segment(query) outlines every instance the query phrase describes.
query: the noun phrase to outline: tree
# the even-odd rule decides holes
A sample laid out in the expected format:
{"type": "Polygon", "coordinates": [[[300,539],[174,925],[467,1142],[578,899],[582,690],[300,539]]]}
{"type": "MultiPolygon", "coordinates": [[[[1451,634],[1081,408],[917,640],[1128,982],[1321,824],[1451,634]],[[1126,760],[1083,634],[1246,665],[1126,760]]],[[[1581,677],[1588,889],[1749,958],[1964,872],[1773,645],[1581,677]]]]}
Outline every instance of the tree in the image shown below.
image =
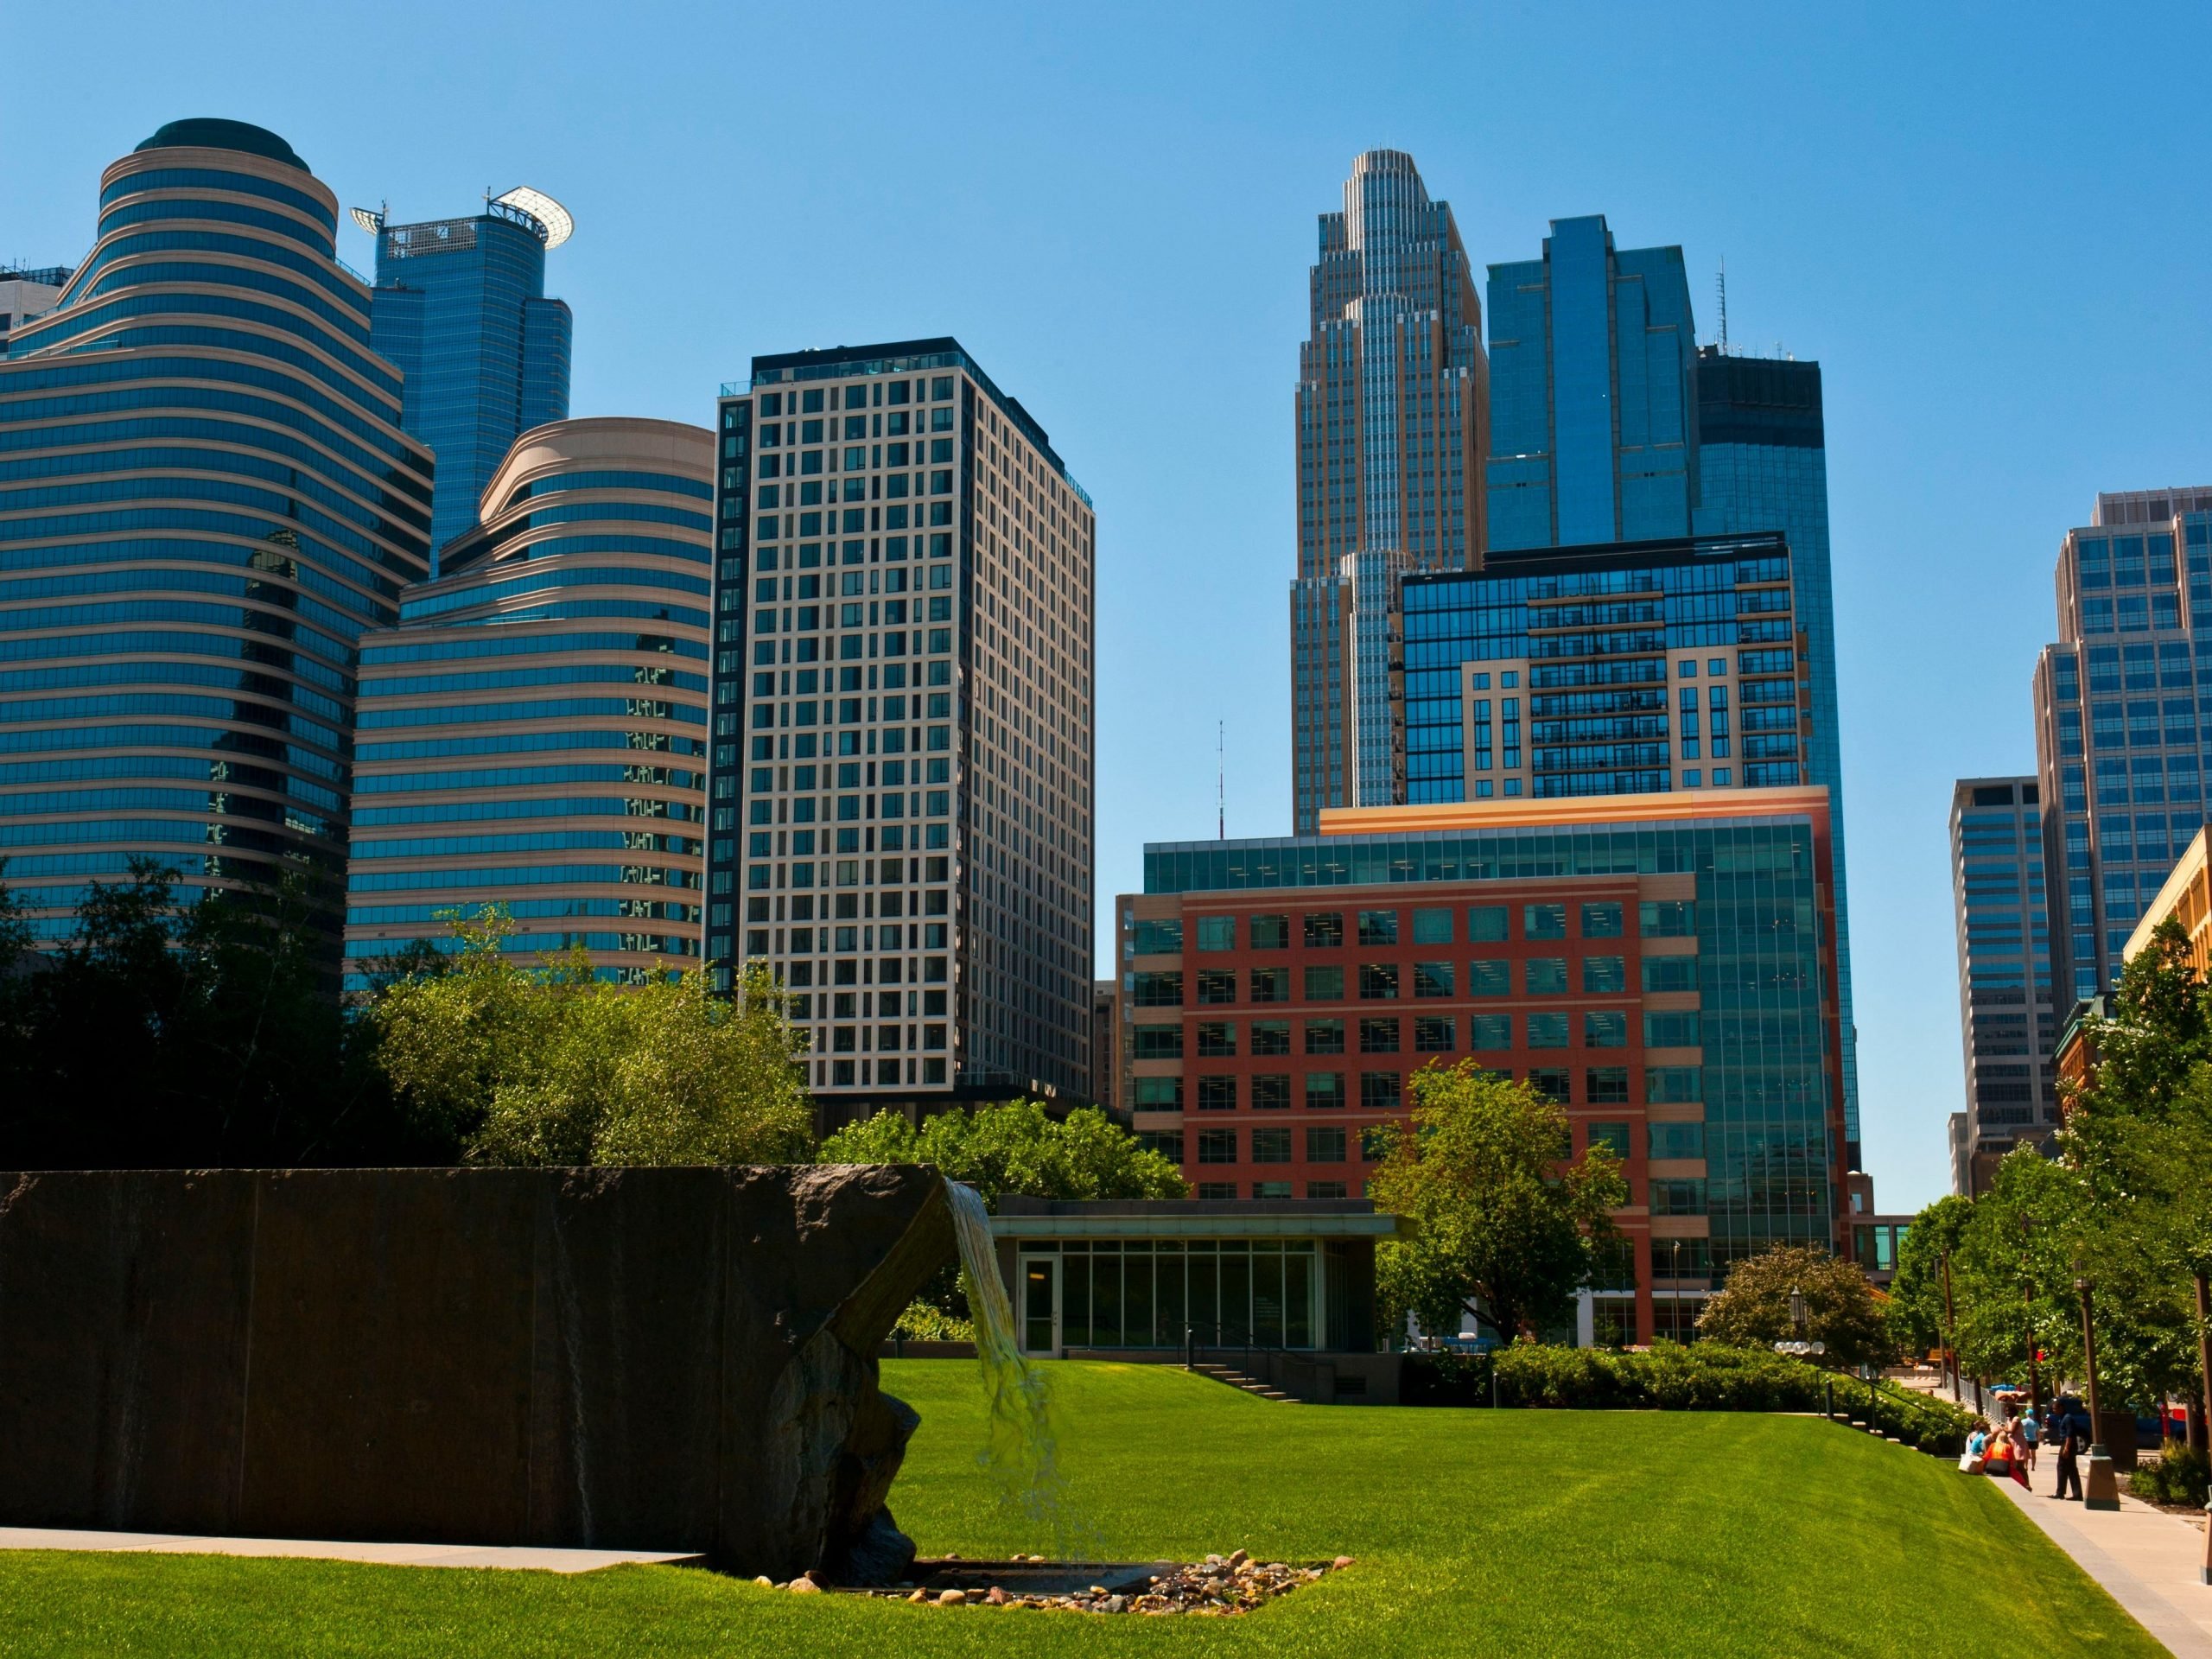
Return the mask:
{"type": "Polygon", "coordinates": [[[968,1110],[957,1108],[930,1116],[918,1128],[897,1112],[887,1111],[836,1132],[822,1144],[820,1161],[847,1163],[918,1163],[934,1166],[949,1179],[973,1186],[992,1211],[1006,1194],[1054,1199],[1183,1199],[1189,1194],[1177,1166],[1141,1143],[1095,1107],[1080,1108],[1056,1121],[1037,1100],[1019,1100],[968,1110]]]}
{"type": "Polygon", "coordinates": [[[1482,1313],[1509,1335],[1559,1324],[1571,1315],[1575,1292],[1588,1282],[1618,1237],[1609,1213],[1629,1199],[1618,1159],[1604,1145],[1592,1145],[1580,1160],[1571,1160],[1568,1122],[1563,1108],[1530,1087],[1464,1063],[1448,1069],[1434,1065],[1415,1075],[1414,1110],[1370,1185],[1376,1205],[1414,1222],[1413,1237],[1389,1242],[1379,1254],[1377,1279],[1391,1322],[1411,1311],[1428,1331],[1457,1332],[1463,1311],[1482,1313]]]}
{"type": "Polygon", "coordinates": [[[1948,1195],[1923,1208],[1914,1218],[1898,1248],[1897,1267],[1890,1288],[1889,1318],[1891,1332],[1902,1348],[1913,1352],[1927,1352],[1948,1346],[1943,1280],[1943,1259],[1959,1251],[1961,1237],[1973,1214],[1973,1200],[1961,1196],[1948,1195]]]}
{"type": "Polygon", "coordinates": [[[788,1021],[785,994],[761,963],[747,967],[732,999],[711,995],[703,971],[679,978],[661,971],[631,987],[600,980],[582,948],[528,967],[512,961],[503,945],[512,927],[504,912],[488,908],[472,919],[451,918],[460,948],[442,974],[397,979],[372,1007],[381,1066],[404,1103],[459,1141],[470,1162],[512,1165],[708,1164],[788,1161],[811,1151],[811,1104],[799,1073],[804,1039],[788,1021]]]}
{"type": "Polygon", "coordinates": [[[1897,1352],[1882,1304],[1858,1264],[1838,1257],[1824,1249],[1805,1246],[1780,1246],[1734,1263],[1723,1289],[1707,1302],[1698,1320],[1699,1333],[1706,1338],[1738,1346],[1765,1346],[1801,1337],[1824,1344],[1826,1362],[1833,1365],[1887,1364],[1897,1352]],[[1806,1317],[1802,1332],[1792,1316],[1792,1294],[1802,1296],[1806,1317]]]}

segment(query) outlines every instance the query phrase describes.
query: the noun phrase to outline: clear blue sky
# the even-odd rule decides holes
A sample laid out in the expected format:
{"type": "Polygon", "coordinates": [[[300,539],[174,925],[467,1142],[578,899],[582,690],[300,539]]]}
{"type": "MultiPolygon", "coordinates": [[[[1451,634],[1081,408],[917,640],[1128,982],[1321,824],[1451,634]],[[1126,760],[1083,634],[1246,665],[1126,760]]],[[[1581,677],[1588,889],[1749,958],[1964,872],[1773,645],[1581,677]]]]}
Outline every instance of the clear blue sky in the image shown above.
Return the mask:
{"type": "MultiPolygon", "coordinates": [[[[1100,937],[1114,893],[1139,883],[1141,843],[1213,833],[1215,722],[1225,721],[1230,833],[1285,833],[1289,804],[1285,584],[1294,567],[1292,393],[1315,228],[1358,149],[1404,148],[1454,212],[1476,264],[1534,257],[1549,218],[1604,212],[1624,245],[1680,243],[1695,278],[1701,334],[1713,329],[1709,274],[1726,256],[1733,339],[1820,359],[1825,372],[1866,1151],[1884,1209],[1915,1208],[1947,1185],[1943,1122],[1962,1096],[1944,816],[1954,777],[2031,768],[2028,676],[2051,626],[2054,552],[2099,489],[2212,483],[2208,108],[2190,76],[2212,53],[2212,9],[2181,7],[1140,6],[424,4],[108,4],[13,8],[0,120],[0,259],[71,262],[90,244],[99,169],[170,118],[226,115],[280,130],[347,204],[385,200],[407,219],[466,213],[486,188],[532,183],[567,202],[580,223],[550,279],[576,312],[575,411],[709,421],[715,390],[761,352],[952,333],[1044,423],[1100,510],[1100,937]]],[[[340,251],[365,268],[368,239],[348,227],[340,251]]]]}

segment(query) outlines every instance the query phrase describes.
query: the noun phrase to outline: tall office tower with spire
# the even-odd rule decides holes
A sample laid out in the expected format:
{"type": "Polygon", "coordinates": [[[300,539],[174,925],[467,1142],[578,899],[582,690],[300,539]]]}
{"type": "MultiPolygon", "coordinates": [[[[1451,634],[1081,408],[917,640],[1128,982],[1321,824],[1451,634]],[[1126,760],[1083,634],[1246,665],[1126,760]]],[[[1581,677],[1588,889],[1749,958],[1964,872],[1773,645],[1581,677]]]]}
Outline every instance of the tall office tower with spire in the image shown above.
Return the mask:
{"type": "Polygon", "coordinates": [[[1290,593],[1294,694],[1294,816],[1297,834],[1313,834],[1324,807],[1391,804],[1404,799],[1405,749],[1393,707],[1400,686],[1399,585],[1405,574],[1478,568],[1485,546],[1483,472],[1490,418],[1489,368],[1482,341],[1481,307],[1465,251],[1448,203],[1431,200],[1410,156],[1382,149],[1358,156],[1344,188],[1344,210],[1319,217],[1319,258],[1310,272],[1310,336],[1301,347],[1297,404],[1299,564],[1290,593]]]}
{"type": "Polygon", "coordinates": [[[565,302],[544,296],[546,254],[573,234],[574,219],[558,202],[539,191],[520,187],[485,202],[483,212],[470,217],[405,225],[388,224],[384,210],[353,209],[354,221],[376,238],[372,345],[404,372],[403,426],[435,453],[437,470],[432,525],[433,574],[438,549],[476,527],[483,493],[520,433],[569,416],[572,318],[565,302]]]}
{"type": "Polygon", "coordinates": [[[427,572],[431,457],[402,430],[400,376],[372,346],[370,289],[335,259],[336,199],[280,136],[239,122],[197,118],[168,124],[101,176],[98,240],[48,309],[10,330],[0,389],[0,853],[42,937],[67,935],[90,880],[121,877],[137,856],[178,874],[181,897],[293,873],[323,876],[323,916],[335,947],[346,846],[359,639],[397,620],[399,591],[427,572]]]}

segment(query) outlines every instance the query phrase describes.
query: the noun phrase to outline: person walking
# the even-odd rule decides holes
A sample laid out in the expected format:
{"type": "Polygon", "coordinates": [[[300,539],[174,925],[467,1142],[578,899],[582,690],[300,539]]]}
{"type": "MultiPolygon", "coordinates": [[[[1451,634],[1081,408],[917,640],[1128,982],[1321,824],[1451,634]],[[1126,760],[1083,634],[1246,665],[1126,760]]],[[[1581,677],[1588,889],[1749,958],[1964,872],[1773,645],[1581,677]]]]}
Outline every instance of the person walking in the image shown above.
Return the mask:
{"type": "Polygon", "coordinates": [[[2079,1502],[2083,1497],[2078,1470],[2080,1439],[2076,1419],[2069,1414],[2060,1418],[2055,1430],[2060,1437],[2058,1449],[2056,1497],[2063,1501],[2068,1497],[2070,1485],[2072,1497],[2079,1502]]]}
{"type": "Polygon", "coordinates": [[[2031,1409],[2022,1414],[2019,1421],[2018,1439],[2026,1469],[2031,1473],[2035,1467],[2040,1439],[2040,1427],[2031,1409]]]}

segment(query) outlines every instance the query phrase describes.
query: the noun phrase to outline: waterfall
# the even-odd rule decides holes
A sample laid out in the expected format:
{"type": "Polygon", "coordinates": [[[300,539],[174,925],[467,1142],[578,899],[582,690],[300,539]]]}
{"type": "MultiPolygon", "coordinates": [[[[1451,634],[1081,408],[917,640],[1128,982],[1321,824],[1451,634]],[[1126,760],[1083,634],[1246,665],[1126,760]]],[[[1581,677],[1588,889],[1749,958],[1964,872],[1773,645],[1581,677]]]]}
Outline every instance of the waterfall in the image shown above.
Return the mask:
{"type": "Polygon", "coordinates": [[[978,1192],[964,1184],[946,1182],[988,1408],[988,1440],[978,1460],[998,1484],[1002,1505],[1019,1511],[1033,1529],[1051,1531],[1057,1554],[1064,1559],[1088,1559],[1093,1554],[1069,1505],[1057,1455],[1057,1441],[1045,1375],[1020,1353],[1014,1310],[996,1263],[986,1208],[978,1192]]]}

